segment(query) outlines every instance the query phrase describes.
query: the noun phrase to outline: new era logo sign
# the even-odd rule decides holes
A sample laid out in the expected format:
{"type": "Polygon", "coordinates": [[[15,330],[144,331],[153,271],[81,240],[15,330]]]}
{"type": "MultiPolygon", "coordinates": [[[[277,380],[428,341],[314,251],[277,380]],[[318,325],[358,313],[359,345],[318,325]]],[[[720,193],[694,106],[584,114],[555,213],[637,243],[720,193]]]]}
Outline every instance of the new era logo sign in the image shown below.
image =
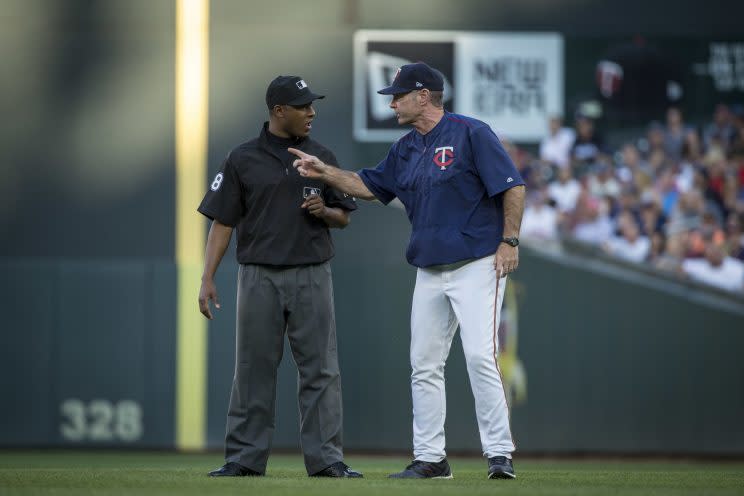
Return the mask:
{"type": "Polygon", "coordinates": [[[513,182],[513,178],[512,177],[508,177],[506,181],[508,183],[509,183],[513,182]]]}
{"type": "Polygon", "coordinates": [[[301,90],[308,87],[305,81],[304,80],[300,80],[296,82],[296,86],[301,90]]]}
{"type": "MultiPolygon", "coordinates": [[[[550,114],[564,114],[564,43],[562,34],[542,32],[488,32],[429,30],[365,30],[354,32],[354,50],[353,119],[355,140],[366,142],[392,142],[411,130],[399,124],[399,119],[390,107],[391,95],[379,95],[378,90],[401,82],[393,78],[401,66],[422,60],[444,75],[444,102],[446,110],[478,119],[486,123],[494,130],[509,130],[509,136],[514,142],[539,143],[544,137],[544,124],[550,114]]],[[[427,85],[414,75],[408,82],[407,89],[422,90],[427,85]]],[[[521,180],[517,175],[507,187],[521,180]]]]}
{"type": "Polygon", "coordinates": [[[423,84],[419,82],[417,82],[415,83],[417,88],[419,88],[423,87],[423,84]]]}

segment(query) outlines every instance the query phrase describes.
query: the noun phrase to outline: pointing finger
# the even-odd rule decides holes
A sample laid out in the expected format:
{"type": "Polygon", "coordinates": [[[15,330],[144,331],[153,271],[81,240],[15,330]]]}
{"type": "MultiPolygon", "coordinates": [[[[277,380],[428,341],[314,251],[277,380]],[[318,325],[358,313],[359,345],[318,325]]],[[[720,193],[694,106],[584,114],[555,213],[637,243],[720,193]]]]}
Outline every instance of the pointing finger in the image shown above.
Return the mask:
{"type": "MultiPolygon", "coordinates": [[[[291,153],[295,155],[301,159],[305,159],[310,158],[310,155],[300,150],[295,148],[289,147],[288,150],[291,153]]],[[[296,160],[295,163],[297,162],[296,160]]]]}

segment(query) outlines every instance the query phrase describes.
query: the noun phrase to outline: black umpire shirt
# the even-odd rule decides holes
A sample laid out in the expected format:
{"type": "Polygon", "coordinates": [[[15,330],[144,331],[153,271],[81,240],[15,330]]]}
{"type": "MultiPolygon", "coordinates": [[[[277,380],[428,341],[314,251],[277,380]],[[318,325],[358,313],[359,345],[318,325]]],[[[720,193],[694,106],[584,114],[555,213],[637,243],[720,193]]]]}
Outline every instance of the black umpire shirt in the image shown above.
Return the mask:
{"type": "Polygon", "coordinates": [[[317,142],[309,138],[286,139],[275,136],[268,131],[268,123],[264,123],[263,129],[259,137],[238,146],[229,153],[197,210],[204,215],[225,225],[237,228],[237,259],[239,263],[284,266],[324,263],[334,255],[334,249],[328,226],[324,221],[313,216],[305,209],[300,208],[306,195],[318,192],[327,206],[352,211],[357,208],[354,199],[316,180],[301,177],[292,164],[296,157],[287,151],[287,147],[294,147],[316,156],[327,164],[334,165],[338,163],[333,153],[317,142]]]}

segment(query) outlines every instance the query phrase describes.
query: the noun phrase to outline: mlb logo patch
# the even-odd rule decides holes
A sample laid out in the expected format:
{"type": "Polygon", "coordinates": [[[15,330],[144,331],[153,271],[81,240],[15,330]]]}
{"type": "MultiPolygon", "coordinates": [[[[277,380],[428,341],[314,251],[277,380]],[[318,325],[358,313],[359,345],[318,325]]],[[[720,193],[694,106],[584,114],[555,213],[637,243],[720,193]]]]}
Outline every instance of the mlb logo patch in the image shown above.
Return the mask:
{"type": "Polygon", "coordinates": [[[296,82],[296,86],[301,90],[308,87],[305,81],[304,80],[300,80],[296,82]]]}

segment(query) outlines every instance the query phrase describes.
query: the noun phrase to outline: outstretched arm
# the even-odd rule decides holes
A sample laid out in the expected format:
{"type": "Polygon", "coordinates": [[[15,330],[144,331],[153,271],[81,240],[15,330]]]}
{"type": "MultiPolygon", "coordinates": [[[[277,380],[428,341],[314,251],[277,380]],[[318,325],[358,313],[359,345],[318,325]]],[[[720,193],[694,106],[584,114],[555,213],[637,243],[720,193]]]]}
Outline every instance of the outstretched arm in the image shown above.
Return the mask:
{"type": "Polygon", "coordinates": [[[356,173],[349,171],[343,170],[337,167],[329,166],[316,157],[294,148],[288,148],[288,151],[298,157],[293,164],[301,176],[320,180],[329,185],[354,197],[366,200],[374,200],[375,197],[356,173]]]}

